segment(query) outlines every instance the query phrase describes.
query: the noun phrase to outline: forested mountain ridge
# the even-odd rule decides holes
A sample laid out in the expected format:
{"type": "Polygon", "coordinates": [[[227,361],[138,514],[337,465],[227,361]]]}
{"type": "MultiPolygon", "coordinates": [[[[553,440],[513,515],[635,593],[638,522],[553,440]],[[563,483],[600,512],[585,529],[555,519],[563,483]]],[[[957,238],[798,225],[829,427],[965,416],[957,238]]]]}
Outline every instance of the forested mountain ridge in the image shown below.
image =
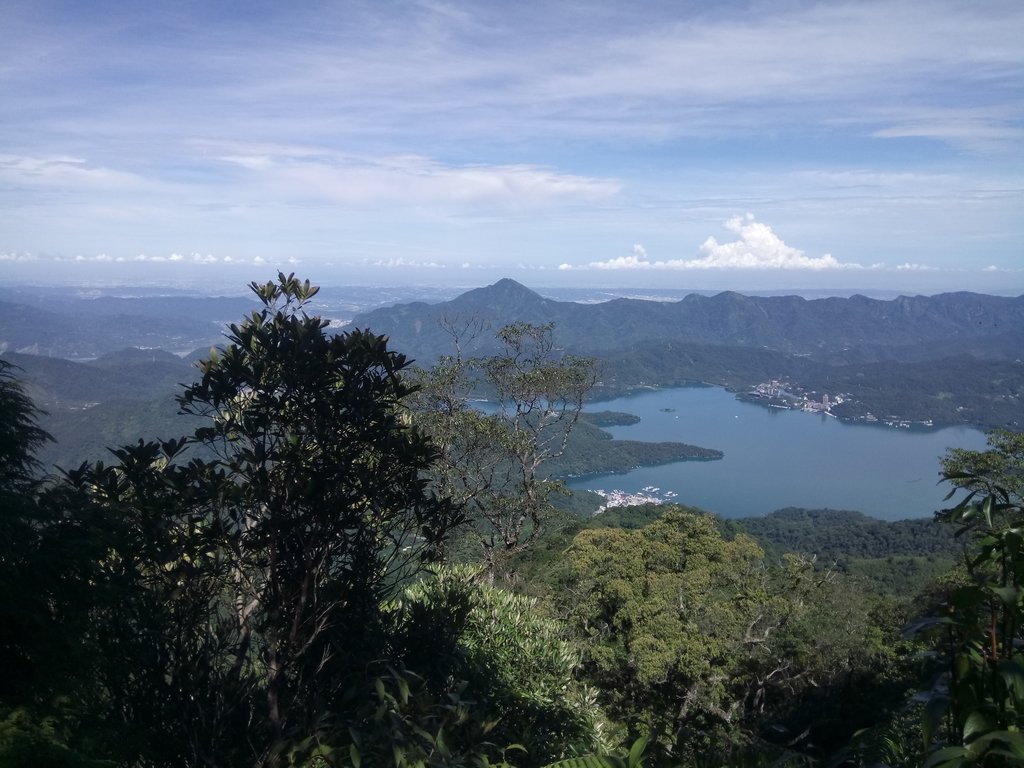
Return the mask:
{"type": "Polygon", "coordinates": [[[190,382],[197,374],[193,361],[194,355],[183,358],[162,350],[130,348],[82,362],[55,357],[7,353],[3,356],[24,371],[28,392],[42,408],[86,408],[96,403],[116,399],[144,399],[176,393],[180,384],[190,382]]]}
{"type": "MultiPolygon", "coordinates": [[[[200,376],[194,362],[209,353],[201,349],[183,357],[159,350],[130,348],[82,362],[42,356],[8,353],[5,358],[22,373],[26,391],[43,410],[39,416],[41,426],[56,439],[39,447],[38,457],[45,466],[73,467],[88,459],[107,459],[107,447],[130,442],[145,434],[169,438],[195,427],[194,420],[180,413],[174,396],[200,376]]],[[[633,468],[686,460],[710,460],[722,457],[720,451],[674,442],[651,443],[628,440],[614,440],[585,414],[564,455],[550,465],[551,474],[561,477],[586,474],[627,471],[633,468]]],[[[628,414],[611,414],[620,419],[628,414]]]]}
{"type": "MultiPolygon", "coordinates": [[[[82,360],[131,347],[159,348],[179,354],[222,341],[227,324],[251,313],[257,306],[250,295],[218,294],[219,289],[187,290],[164,286],[155,287],[110,285],[101,287],[33,286],[0,286],[0,353],[17,352],[82,360]]],[[[422,297],[435,299],[452,297],[455,289],[422,287],[400,288],[358,286],[324,290],[314,305],[318,314],[337,324],[349,319],[356,311],[422,297]]]]}
{"type": "Polygon", "coordinates": [[[106,459],[109,455],[106,447],[134,441],[145,434],[172,438],[193,425],[179,413],[174,395],[199,376],[193,362],[200,356],[198,352],[182,357],[159,350],[126,349],[85,362],[35,355],[5,353],[4,358],[15,366],[23,378],[26,392],[41,408],[40,425],[56,439],[40,446],[38,457],[44,466],[72,467],[87,459],[106,459]]]}
{"type": "Polygon", "coordinates": [[[1024,423],[1024,296],[1014,298],[958,293],[879,300],[859,296],[808,300],[797,296],[755,297],[727,291],[710,297],[692,294],[677,302],[618,299],[593,305],[549,300],[514,281],[506,279],[443,303],[397,305],[356,316],[352,324],[388,335],[394,346],[426,365],[459,347],[462,354],[487,354],[493,347],[493,330],[512,322],[553,323],[557,343],[572,353],[591,355],[601,360],[601,374],[594,396],[608,397],[636,388],[708,383],[743,392],[774,378],[800,394],[846,396],[832,414],[849,419],[875,419],[1018,428],[1024,423]]]}
{"type": "Polygon", "coordinates": [[[821,509],[783,508],[764,516],[741,518],[733,521],[743,530],[758,538],[761,542],[784,551],[792,551],[815,555],[826,560],[846,561],[859,558],[936,555],[952,556],[962,551],[964,544],[955,538],[953,527],[936,525],[933,519],[921,518],[892,521],[882,521],[855,511],[821,509]]]}
{"type": "MultiPolygon", "coordinates": [[[[550,300],[508,278],[488,287],[472,290],[452,300],[436,304],[414,303],[379,309],[356,316],[352,324],[386,333],[399,348],[410,349],[427,361],[450,351],[451,335],[445,326],[478,318],[496,327],[512,322],[555,323],[561,343],[579,353],[596,354],[652,341],[765,348],[789,354],[808,355],[826,360],[915,359],[942,357],[956,351],[981,350],[986,357],[1017,358],[1024,335],[1024,296],[1012,298],[969,293],[953,293],[880,300],[865,297],[806,299],[796,296],[757,297],[727,291],[710,297],[692,293],[676,303],[623,299],[588,305],[550,300]]],[[[484,348],[489,339],[482,335],[468,344],[484,348]]]]}
{"type": "MultiPolygon", "coordinates": [[[[699,383],[717,384],[742,393],[763,382],[778,378],[805,392],[852,395],[832,408],[832,414],[847,419],[890,418],[1018,429],[1024,422],[1024,364],[1018,359],[1024,346],[1024,299],[962,293],[877,300],[860,296],[809,300],[794,296],[754,297],[728,292],[712,296],[691,295],[675,303],[624,298],[596,304],[555,301],[508,279],[438,303],[405,303],[357,315],[352,325],[390,336],[391,344],[424,366],[454,350],[454,332],[465,355],[487,354],[495,342],[495,330],[510,322],[553,323],[556,343],[567,351],[599,358],[599,379],[591,398],[609,397],[639,387],[663,387],[699,383]]],[[[143,425],[146,432],[170,435],[178,428],[172,396],[197,375],[192,363],[223,338],[224,319],[247,315],[253,299],[240,297],[39,295],[28,290],[0,290],[0,352],[22,369],[29,394],[48,413],[43,424],[60,440],[43,448],[43,461],[76,464],[82,453],[68,443],[76,435],[94,435],[95,448],[132,438],[131,425],[143,425]]],[[[339,293],[328,304],[341,307],[347,294],[339,293]]]]}
{"type": "Polygon", "coordinates": [[[177,312],[152,315],[139,314],[137,305],[133,314],[114,312],[83,312],[80,307],[89,305],[79,302],[65,312],[56,312],[28,304],[0,300],[0,353],[16,352],[75,359],[91,358],[127,347],[153,347],[175,352],[188,350],[219,340],[223,333],[224,323],[191,312],[187,305],[178,305],[177,312]]]}

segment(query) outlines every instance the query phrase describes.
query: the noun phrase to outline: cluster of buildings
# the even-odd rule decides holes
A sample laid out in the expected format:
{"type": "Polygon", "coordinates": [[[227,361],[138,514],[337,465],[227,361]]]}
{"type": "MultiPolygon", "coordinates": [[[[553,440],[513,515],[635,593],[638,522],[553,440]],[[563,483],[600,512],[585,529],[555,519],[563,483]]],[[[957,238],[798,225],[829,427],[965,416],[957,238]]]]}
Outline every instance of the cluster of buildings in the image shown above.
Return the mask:
{"type": "MultiPolygon", "coordinates": [[[[831,408],[847,401],[852,396],[840,394],[832,395],[822,394],[819,400],[814,392],[808,393],[798,387],[787,389],[792,385],[783,380],[774,379],[770,381],[758,384],[750,391],[737,397],[772,407],[819,413],[835,417],[831,408]]],[[[880,418],[870,412],[866,412],[859,416],[845,414],[844,418],[851,420],[859,420],[869,423],[877,423],[899,428],[910,428],[913,424],[929,428],[934,427],[933,420],[912,421],[895,416],[880,418]]]]}
{"type": "Polygon", "coordinates": [[[599,514],[612,507],[621,507],[645,504],[660,504],[669,502],[678,495],[672,491],[666,491],[662,492],[660,488],[653,486],[648,486],[635,493],[630,493],[617,489],[608,491],[602,490],[593,490],[592,492],[602,497],[606,501],[595,510],[593,514],[599,514]]]}
{"type": "Polygon", "coordinates": [[[768,382],[759,383],[747,394],[750,399],[762,402],[773,407],[803,410],[809,412],[816,412],[831,415],[831,408],[844,402],[844,396],[840,394],[832,397],[824,393],[819,400],[806,393],[787,389],[789,383],[781,380],[773,379],[768,382]]]}

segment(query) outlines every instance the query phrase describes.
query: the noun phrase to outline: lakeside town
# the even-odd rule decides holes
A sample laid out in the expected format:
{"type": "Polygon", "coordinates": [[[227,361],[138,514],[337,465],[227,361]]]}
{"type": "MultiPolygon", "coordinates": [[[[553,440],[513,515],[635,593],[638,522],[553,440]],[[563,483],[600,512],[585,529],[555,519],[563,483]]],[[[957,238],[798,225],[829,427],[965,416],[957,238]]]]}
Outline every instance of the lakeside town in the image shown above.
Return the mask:
{"type": "Polygon", "coordinates": [[[591,514],[596,515],[614,507],[622,507],[646,504],[661,504],[670,502],[678,496],[677,492],[669,491],[663,491],[657,486],[647,486],[634,493],[630,493],[619,489],[607,491],[599,489],[592,490],[591,492],[602,497],[605,501],[591,514]]]}
{"type": "Polygon", "coordinates": [[[934,427],[934,422],[930,419],[915,421],[894,416],[880,417],[870,412],[865,412],[856,416],[845,414],[841,416],[833,412],[833,409],[851,401],[853,396],[848,393],[819,394],[815,391],[809,391],[784,379],[773,379],[766,382],[759,383],[747,392],[736,393],[737,398],[744,401],[786,410],[799,410],[810,413],[816,413],[846,421],[857,421],[900,428],[909,428],[913,426],[928,428],[934,427]]]}

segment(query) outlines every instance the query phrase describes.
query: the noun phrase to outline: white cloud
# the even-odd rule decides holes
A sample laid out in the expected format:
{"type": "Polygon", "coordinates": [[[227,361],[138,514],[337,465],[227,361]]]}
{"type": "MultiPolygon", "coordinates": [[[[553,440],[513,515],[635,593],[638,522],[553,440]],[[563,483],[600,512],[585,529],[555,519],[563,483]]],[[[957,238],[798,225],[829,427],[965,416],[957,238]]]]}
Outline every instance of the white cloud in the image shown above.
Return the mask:
{"type": "Polygon", "coordinates": [[[404,205],[472,204],[508,207],[528,207],[555,202],[596,202],[616,195],[622,186],[615,180],[562,173],[545,167],[525,164],[484,164],[450,165],[419,155],[353,157],[337,152],[284,146],[277,152],[273,146],[259,145],[259,154],[234,153],[219,156],[221,160],[244,169],[257,182],[279,191],[285,190],[291,195],[349,205],[397,204],[404,205]]]}
{"type": "Polygon", "coordinates": [[[871,135],[878,138],[920,138],[933,139],[977,150],[1003,151],[1017,149],[1024,140],[1024,129],[1021,125],[1019,111],[1001,106],[970,107],[893,108],[882,119],[889,124],[874,131],[871,135]]]}
{"type": "Polygon", "coordinates": [[[29,253],[8,252],[6,253],[0,253],[0,262],[31,262],[36,261],[37,257],[33,254],[29,253]]]}
{"type": "MultiPolygon", "coordinates": [[[[264,265],[271,261],[257,255],[252,260],[228,256],[220,257],[207,253],[191,252],[187,255],[173,252],[167,256],[141,253],[134,256],[112,255],[105,253],[90,255],[79,254],[72,257],[67,257],[58,255],[39,257],[30,254],[0,253],[0,261],[27,261],[52,262],[73,261],[79,263],[130,263],[205,264],[264,265]]],[[[301,260],[292,257],[282,260],[283,263],[298,264],[301,260]]]]}
{"type": "MultiPolygon", "coordinates": [[[[150,4],[140,4],[133,22],[113,23],[105,13],[9,13],[8,58],[12,72],[30,77],[28,86],[51,86],[54,120],[64,120],[69,102],[95,74],[129,69],[163,87],[121,90],[131,101],[88,105],[115,129],[128,118],[172,136],[193,135],[200,121],[211,135],[263,135],[252,126],[275,129],[289,141],[317,132],[378,137],[384,132],[439,136],[511,137],[515,142],[554,134],[639,133],[654,137],[692,131],[718,136],[740,124],[770,120],[804,125],[838,115],[862,115],[864,102],[942,102],[946,92],[933,83],[953,83],[1012,102],[1023,56],[1019,43],[1024,11],[1012,0],[964,3],[953,0],[860,0],[840,3],[786,3],[767,11],[760,4],[713,4],[690,11],[681,4],[657,4],[640,14],[624,3],[543,4],[525,12],[514,4],[460,4],[453,12],[424,13],[423,4],[367,4],[358,12],[350,4],[310,3],[239,26],[195,7],[173,22],[190,26],[176,47],[149,51],[135,30],[161,13],[150,4]],[[258,50],[274,50],[274,56],[253,56],[258,50]]],[[[27,110],[27,120],[38,122],[38,112],[27,110]]]]}
{"type": "Polygon", "coordinates": [[[607,270],[719,270],[742,269],[803,270],[864,269],[860,264],[840,262],[830,254],[817,257],[806,256],[801,250],[789,246],[778,237],[769,225],[756,221],[753,215],[749,213],[744,216],[736,216],[723,223],[726,229],[738,235],[738,239],[720,244],[715,237],[709,236],[700,247],[701,257],[693,259],[676,259],[651,261],[642,245],[633,245],[633,254],[578,267],[563,263],[559,268],[563,270],[577,268],[607,270]]]}
{"type": "MultiPolygon", "coordinates": [[[[432,261],[428,262],[406,259],[402,257],[394,257],[387,259],[382,259],[370,262],[370,266],[388,268],[430,268],[445,269],[446,265],[432,261]]],[[[469,266],[464,264],[463,267],[469,266]]]]}
{"type": "Polygon", "coordinates": [[[983,268],[982,271],[988,273],[1019,273],[1024,272],[1024,268],[1012,268],[1000,267],[996,265],[990,265],[983,268]]]}
{"type": "Polygon", "coordinates": [[[108,189],[119,189],[139,186],[145,180],[133,174],[109,168],[95,166],[82,158],[63,155],[35,156],[0,154],[0,178],[8,183],[33,186],[78,187],[108,189]]]}
{"type": "Polygon", "coordinates": [[[863,0],[826,3],[654,4],[642,13],[623,3],[465,4],[428,0],[426,4],[321,3],[275,9],[241,26],[199,3],[170,12],[158,4],[137,4],[114,18],[88,5],[36,13],[29,4],[9,4],[3,72],[8,108],[0,160],[0,224],[6,249],[44,253],[181,253],[190,264],[189,248],[236,254],[297,254],[309,263],[341,253],[476,261],[508,265],[560,251],[561,269],[651,270],[738,270],[744,258],[765,269],[835,269],[827,245],[868,269],[870,259],[947,264],[1015,264],[1020,238],[1024,4],[1017,0],[863,0]],[[829,229],[830,243],[785,229],[772,258],[741,233],[691,228],[671,251],[661,238],[671,228],[722,219],[749,209],[778,225],[804,215],[829,229]],[[155,49],[137,29],[188,28],[155,49]],[[108,88],[109,72],[133,72],[125,88],[108,88]],[[1007,163],[963,149],[1009,150],[1007,163]],[[628,249],[642,232],[653,255],[628,249]]]}
{"type": "Polygon", "coordinates": [[[820,270],[827,269],[860,268],[858,264],[842,264],[829,253],[819,257],[808,257],[802,251],[787,245],[777,236],[769,225],[756,221],[750,212],[744,217],[733,217],[725,223],[725,228],[738,235],[738,240],[721,244],[711,235],[701,247],[702,258],[686,262],[687,268],[800,269],[820,270]]]}
{"type": "MultiPolygon", "coordinates": [[[[633,253],[629,256],[620,257],[602,262],[591,262],[587,267],[597,269],[615,270],[624,269],[630,270],[641,269],[649,269],[680,268],[676,264],[682,262],[664,261],[652,262],[648,260],[646,250],[641,244],[634,244],[633,253]]],[[[569,265],[560,265],[560,268],[568,268],[569,265]]]]}

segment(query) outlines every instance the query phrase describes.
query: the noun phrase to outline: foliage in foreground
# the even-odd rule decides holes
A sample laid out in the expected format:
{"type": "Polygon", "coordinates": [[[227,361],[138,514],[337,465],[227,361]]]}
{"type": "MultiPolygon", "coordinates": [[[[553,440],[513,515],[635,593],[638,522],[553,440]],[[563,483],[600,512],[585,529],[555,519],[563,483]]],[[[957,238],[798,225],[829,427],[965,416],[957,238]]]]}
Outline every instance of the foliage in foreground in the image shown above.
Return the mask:
{"type": "Polygon", "coordinates": [[[440,450],[434,478],[439,494],[450,498],[466,511],[472,523],[469,530],[478,543],[478,554],[491,578],[504,576],[510,558],[527,550],[541,535],[554,512],[552,497],[566,492],[562,482],[552,479],[547,466],[562,457],[596,375],[593,359],[560,353],[555,346],[552,326],[516,323],[498,330],[499,353],[485,357],[464,359],[461,353],[462,335],[481,332],[471,322],[467,328],[450,328],[457,353],[443,357],[430,371],[419,371],[418,420],[440,450]],[[488,398],[488,409],[480,409],[480,398],[488,398]]]}
{"type": "Polygon", "coordinates": [[[835,572],[816,570],[812,561],[788,555],[779,567],[768,567],[759,546],[744,533],[725,539],[713,517],[690,508],[670,508],[660,520],[640,529],[594,528],[579,532],[566,552],[572,569],[562,604],[572,629],[584,639],[584,668],[611,716],[626,725],[633,738],[650,735],[652,759],[691,762],[708,753],[778,752],[785,746],[813,755],[833,750],[857,728],[875,723],[881,701],[891,706],[903,692],[891,679],[911,651],[881,629],[877,602],[858,593],[835,572]],[[876,711],[858,708],[858,700],[873,697],[876,711]]]}
{"type": "MultiPolygon", "coordinates": [[[[363,330],[331,337],[302,307],[316,289],[281,274],[277,282],[253,286],[264,307],[231,329],[228,346],[201,365],[202,380],[184,390],[180,406],[204,422],[191,436],[119,448],[113,465],[84,465],[60,481],[39,480],[32,453],[46,440],[30,401],[0,361],[0,685],[0,766],[521,766],[755,765],[777,764],[1010,765],[1023,759],[1024,670],[1018,658],[1024,639],[1024,551],[1020,435],[997,434],[990,452],[953,452],[944,463],[947,478],[967,496],[946,515],[969,543],[964,579],[949,579],[943,611],[918,626],[917,640],[900,641],[893,632],[904,616],[896,600],[862,594],[857,584],[810,558],[788,555],[775,562],[749,537],[694,509],[671,508],[618,517],[633,527],[567,525],[556,553],[544,550],[544,567],[523,568],[541,602],[474,579],[471,569],[426,568],[461,521],[460,510],[430,490],[439,449],[414,426],[404,358],[387,350],[385,340],[363,330]],[[917,653],[926,642],[942,664],[923,710],[923,733],[910,736],[917,653]],[[631,750],[610,745],[636,739],[631,750]]],[[[541,529],[549,510],[480,475],[512,525],[537,511],[541,529]]],[[[512,444],[535,442],[527,464],[549,455],[529,416],[512,444]]],[[[516,397],[547,395],[520,362],[516,397]]],[[[542,538],[521,528],[509,551],[542,538]]],[[[492,559],[480,571],[496,576],[492,559]]]]}
{"type": "Polygon", "coordinates": [[[970,538],[970,550],[965,562],[967,581],[950,590],[943,613],[915,624],[913,631],[932,631],[936,647],[942,653],[946,668],[932,687],[923,720],[922,737],[929,754],[926,766],[982,765],[987,766],[1018,765],[1024,762],[1024,669],[1021,653],[1024,635],[1024,507],[1021,503],[1020,465],[1014,462],[1014,451],[1020,457],[1021,437],[1002,432],[989,438],[996,446],[988,452],[956,452],[946,460],[946,479],[967,492],[957,505],[943,512],[940,517],[957,527],[957,535],[970,538]]]}
{"type": "Polygon", "coordinates": [[[474,703],[475,717],[491,721],[490,740],[498,744],[521,743],[525,752],[515,763],[533,766],[571,755],[606,750],[610,747],[607,726],[597,702],[597,691],[579,681],[580,652],[564,638],[563,626],[546,617],[537,601],[479,581],[479,568],[462,566],[440,569],[434,577],[423,579],[407,588],[399,603],[405,649],[404,661],[409,668],[425,671],[428,687],[438,693],[448,693],[452,681],[461,681],[460,697],[474,703]]]}
{"type": "MultiPolygon", "coordinates": [[[[368,667],[387,648],[394,629],[385,605],[459,520],[452,506],[428,493],[425,473],[437,455],[429,442],[409,425],[403,402],[412,392],[400,375],[406,359],[386,349],[386,339],[361,331],[328,337],[324,322],[301,309],[316,289],[281,274],[277,282],[252,286],[264,307],[231,329],[227,347],[201,364],[202,378],[179,397],[182,409],[207,420],[191,437],[118,448],[115,465],[83,465],[59,488],[66,498],[25,510],[24,525],[33,534],[20,552],[4,553],[15,565],[15,582],[42,596],[26,619],[43,621],[77,653],[87,642],[90,654],[71,678],[89,681],[74,693],[103,720],[117,726],[150,763],[172,765],[281,763],[291,744],[319,733],[326,723],[353,711],[348,702],[371,685],[368,667]],[[47,559],[53,549],[63,558],[56,584],[47,559]]],[[[14,638],[7,653],[33,659],[41,645],[14,638]]],[[[30,679],[19,693],[26,704],[45,706],[30,679]]]]}

